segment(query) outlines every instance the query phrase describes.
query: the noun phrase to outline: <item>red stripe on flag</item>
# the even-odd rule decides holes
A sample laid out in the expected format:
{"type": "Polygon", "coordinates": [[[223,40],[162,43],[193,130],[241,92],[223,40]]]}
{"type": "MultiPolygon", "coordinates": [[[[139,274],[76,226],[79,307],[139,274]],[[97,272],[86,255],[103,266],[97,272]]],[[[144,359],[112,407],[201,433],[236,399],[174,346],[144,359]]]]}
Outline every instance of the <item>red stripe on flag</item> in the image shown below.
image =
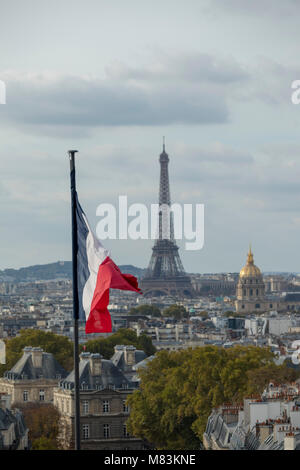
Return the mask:
{"type": "Polygon", "coordinates": [[[138,281],[135,276],[128,274],[123,274],[115,263],[107,256],[99,267],[96,285],[91,305],[91,310],[88,318],[86,322],[86,327],[85,329],[86,333],[112,332],[112,327],[111,318],[107,307],[109,303],[109,289],[112,288],[122,290],[134,291],[140,293],[142,293],[138,286],[138,281]]]}

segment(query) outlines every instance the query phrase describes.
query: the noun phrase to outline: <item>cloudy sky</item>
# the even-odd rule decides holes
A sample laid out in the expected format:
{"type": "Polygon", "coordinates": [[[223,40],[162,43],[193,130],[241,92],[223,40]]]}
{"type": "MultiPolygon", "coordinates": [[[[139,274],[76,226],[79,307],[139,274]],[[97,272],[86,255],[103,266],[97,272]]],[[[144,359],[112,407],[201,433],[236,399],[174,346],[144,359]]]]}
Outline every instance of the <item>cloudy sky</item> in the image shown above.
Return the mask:
{"type": "MultiPolygon", "coordinates": [[[[166,149],[170,157],[169,169],[172,202],[205,204],[205,244],[201,251],[185,251],[181,242],[181,257],[187,272],[238,271],[244,263],[248,246],[251,241],[256,261],[263,271],[300,271],[300,107],[291,103],[291,83],[300,77],[299,49],[300,31],[299,26],[300,2],[295,0],[132,0],[51,0],[0,0],[0,77],[7,85],[7,105],[0,105],[0,194],[1,220],[0,243],[0,269],[71,259],[69,172],[67,150],[77,148],[77,182],[79,197],[93,227],[97,224],[96,208],[101,203],[117,203],[119,195],[127,195],[129,203],[157,203],[159,171],[158,158],[162,148],[162,136],[166,136],[166,149]]],[[[117,264],[147,265],[151,254],[152,241],[105,240],[117,264]]]]}

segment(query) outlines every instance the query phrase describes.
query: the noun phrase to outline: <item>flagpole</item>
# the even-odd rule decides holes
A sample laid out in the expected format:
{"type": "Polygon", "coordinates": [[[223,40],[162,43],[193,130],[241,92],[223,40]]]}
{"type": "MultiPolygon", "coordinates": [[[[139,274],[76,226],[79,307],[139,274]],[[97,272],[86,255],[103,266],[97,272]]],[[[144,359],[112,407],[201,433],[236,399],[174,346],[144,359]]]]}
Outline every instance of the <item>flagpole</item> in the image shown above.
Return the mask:
{"type": "Polygon", "coordinates": [[[75,450],[80,450],[80,397],[79,388],[80,390],[79,381],[79,344],[78,331],[79,307],[77,269],[77,259],[78,241],[77,230],[76,207],[76,186],[75,163],[75,154],[77,150],[68,151],[70,162],[70,172],[71,194],[72,230],[72,264],[73,298],[73,310],[74,332],[74,373],[75,379],[74,383],[75,401],[75,450]]]}

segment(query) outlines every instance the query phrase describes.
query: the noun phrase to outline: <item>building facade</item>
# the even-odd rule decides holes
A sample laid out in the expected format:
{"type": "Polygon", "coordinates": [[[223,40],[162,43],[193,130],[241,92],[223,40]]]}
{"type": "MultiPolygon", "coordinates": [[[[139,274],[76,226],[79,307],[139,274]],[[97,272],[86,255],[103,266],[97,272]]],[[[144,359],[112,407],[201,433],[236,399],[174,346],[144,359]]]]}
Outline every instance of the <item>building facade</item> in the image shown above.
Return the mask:
{"type": "MultiPolygon", "coordinates": [[[[99,354],[82,353],[80,357],[79,376],[80,383],[81,449],[98,450],[122,450],[133,449],[140,450],[150,447],[144,441],[129,435],[126,425],[130,410],[127,404],[127,397],[137,389],[139,384],[134,376],[136,372],[131,368],[146,357],[145,352],[136,350],[133,346],[116,346],[114,355],[111,360],[106,360],[99,354]]],[[[63,448],[69,449],[74,446],[74,370],[66,379],[61,381],[59,386],[54,392],[54,404],[58,409],[61,415],[61,423],[60,442],[63,448]]]]}
{"type": "Polygon", "coordinates": [[[52,354],[44,352],[42,348],[25,347],[23,351],[23,355],[11,370],[7,371],[0,380],[0,392],[5,393],[11,396],[11,403],[14,404],[18,403],[22,404],[29,403],[53,403],[53,391],[57,386],[59,381],[68,375],[63,368],[56,360],[52,354]]]}
{"type": "Polygon", "coordinates": [[[265,286],[260,269],[255,265],[252,252],[250,247],[248,254],[246,265],[241,269],[237,286],[236,301],[236,311],[240,313],[265,312],[267,308],[268,310],[265,295],[265,286]]]}
{"type": "Polygon", "coordinates": [[[213,410],[208,419],[206,429],[203,436],[203,442],[205,449],[210,450],[300,450],[300,387],[298,382],[291,384],[278,384],[270,383],[261,396],[245,398],[242,404],[226,404],[213,410]]]}
{"type": "Polygon", "coordinates": [[[11,396],[3,394],[0,397],[0,450],[27,450],[29,446],[28,439],[28,429],[26,426],[22,413],[17,409],[11,409],[11,396]]]}

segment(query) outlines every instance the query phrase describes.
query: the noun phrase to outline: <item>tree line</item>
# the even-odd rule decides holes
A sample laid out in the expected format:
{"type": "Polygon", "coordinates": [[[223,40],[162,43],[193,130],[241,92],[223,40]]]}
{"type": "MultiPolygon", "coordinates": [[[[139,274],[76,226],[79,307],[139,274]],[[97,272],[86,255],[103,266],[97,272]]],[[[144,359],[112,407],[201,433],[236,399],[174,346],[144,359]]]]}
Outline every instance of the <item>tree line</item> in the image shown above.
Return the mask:
{"type": "Polygon", "coordinates": [[[199,450],[208,417],[213,408],[217,407],[226,402],[240,403],[246,396],[261,394],[268,382],[286,383],[295,380],[300,374],[286,365],[278,366],[274,364],[274,356],[269,348],[236,346],[226,349],[215,346],[207,346],[173,352],[165,351],[158,352],[153,360],[148,363],[147,367],[139,371],[141,380],[140,387],[128,399],[131,411],[130,416],[127,422],[129,432],[134,436],[148,440],[158,449],[175,450],[199,450]]]}

